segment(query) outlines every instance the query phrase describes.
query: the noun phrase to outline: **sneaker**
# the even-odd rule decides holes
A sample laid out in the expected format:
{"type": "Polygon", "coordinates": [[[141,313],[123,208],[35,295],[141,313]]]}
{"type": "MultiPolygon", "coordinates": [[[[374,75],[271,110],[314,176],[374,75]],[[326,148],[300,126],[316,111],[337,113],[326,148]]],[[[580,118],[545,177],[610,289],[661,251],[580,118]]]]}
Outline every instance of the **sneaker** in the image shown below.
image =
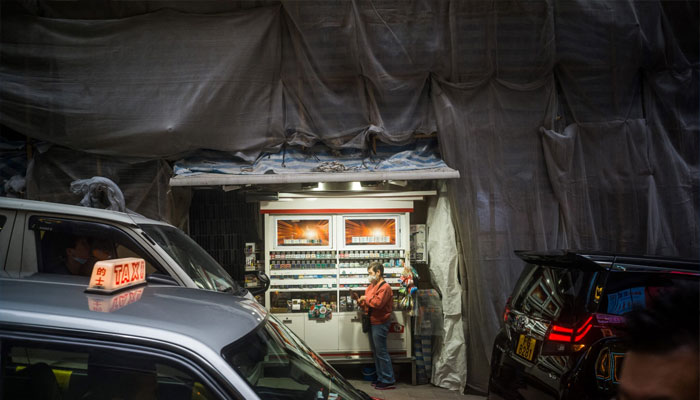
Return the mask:
{"type": "Polygon", "coordinates": [[[371,382],[371,386],[376,386],[379,382],[378,380],[374,380],[371,382]]]}
{"type": "Polygon", "coordinates": [[[375,389],[380,390],[386,390],[395,389],[395,382],[391,383],[378,382],[375,387],[375,389]]]}

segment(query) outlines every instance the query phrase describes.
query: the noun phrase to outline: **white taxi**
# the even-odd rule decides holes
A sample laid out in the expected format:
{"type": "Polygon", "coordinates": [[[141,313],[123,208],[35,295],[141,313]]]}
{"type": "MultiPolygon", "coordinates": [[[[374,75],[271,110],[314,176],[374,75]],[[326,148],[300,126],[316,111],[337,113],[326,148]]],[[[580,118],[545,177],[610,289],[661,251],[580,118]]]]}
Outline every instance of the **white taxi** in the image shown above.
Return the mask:
{"type": "MultiPolygon", "coordinates": [[[[203,249],[183,232],[171,225],[135,214],[54,203],[0,197],[0,276],[62,280],[65,275],[88,276],[94,263],[98,260],[113,258],[137,257],[145,260],[148,281],[237,294],[253,298],[248,291],[236,283],[226,271],[203,249]]],[[[269,279],[263,273],[258,277],[261,282],[269,284],[269,279]]],[[[263,286],[259,292],[267,289],[263,286]]]]}

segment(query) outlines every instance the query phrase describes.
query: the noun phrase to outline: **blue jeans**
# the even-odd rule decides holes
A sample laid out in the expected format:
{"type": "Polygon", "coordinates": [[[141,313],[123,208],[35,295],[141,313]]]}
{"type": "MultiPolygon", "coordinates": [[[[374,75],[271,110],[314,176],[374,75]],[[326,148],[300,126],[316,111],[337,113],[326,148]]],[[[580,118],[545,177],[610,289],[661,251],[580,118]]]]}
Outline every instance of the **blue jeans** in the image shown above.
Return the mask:
{"type": "Polygon", "coordinates": [[[388,319],[385,323],[377,325],[371,325],[371,338],[370,342],[375,362],[375,366],[377,375],[377,381],[385,383],[394,383],[395,381],[392,363],[387,348],[387,336],[390,323],[388,319]]]}

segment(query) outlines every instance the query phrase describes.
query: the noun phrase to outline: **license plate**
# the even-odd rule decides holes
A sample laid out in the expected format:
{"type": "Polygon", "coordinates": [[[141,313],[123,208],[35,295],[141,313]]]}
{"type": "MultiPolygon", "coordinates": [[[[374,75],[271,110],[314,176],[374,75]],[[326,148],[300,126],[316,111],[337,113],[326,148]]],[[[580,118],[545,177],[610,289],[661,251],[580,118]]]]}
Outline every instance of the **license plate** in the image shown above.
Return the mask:
{"type": "Polygon", "coordinates": [[[536,339],[528,337],[522,334],[521,334],[519,338],[517,347],[516,348],[516,354],[521,357],[529,361],[533,361],[532,360],[534,353],[536,343],[536,339]]]}

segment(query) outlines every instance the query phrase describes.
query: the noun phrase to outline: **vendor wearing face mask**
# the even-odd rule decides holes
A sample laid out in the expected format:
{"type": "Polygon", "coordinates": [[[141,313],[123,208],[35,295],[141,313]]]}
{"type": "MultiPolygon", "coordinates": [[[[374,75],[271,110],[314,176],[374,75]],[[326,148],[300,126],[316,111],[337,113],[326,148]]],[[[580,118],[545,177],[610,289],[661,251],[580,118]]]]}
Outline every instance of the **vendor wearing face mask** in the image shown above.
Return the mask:
{"type": "Polygon", "coordinates": [[[372,262],[368,268],[369,280],[370,284],[366,290],[365,295],[360,297],[358,303],[370,314],[371,328],[371,338],[370,342],[372,349],[377,375],[377,381],[373,382],[376,388],[380,390],[393,389],[395,382],[391,360],[387,348],[387,336],[389,328],[391,314],[393,310],[393,294],[390,285],[383,279],[384,266],[378,262],[372,262]]]}

